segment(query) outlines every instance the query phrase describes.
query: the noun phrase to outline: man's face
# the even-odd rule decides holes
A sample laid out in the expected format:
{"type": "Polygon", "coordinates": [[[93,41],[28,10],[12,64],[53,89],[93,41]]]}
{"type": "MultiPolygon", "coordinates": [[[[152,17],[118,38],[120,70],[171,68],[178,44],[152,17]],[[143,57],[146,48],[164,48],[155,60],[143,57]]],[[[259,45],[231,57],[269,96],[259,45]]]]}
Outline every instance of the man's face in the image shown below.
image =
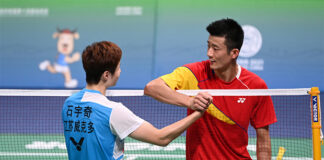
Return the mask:
{"type": "Polygon", "coordinates": [[[210,61],[210,65],[211,69],[216,70],[226,70],[226,69],[231,63],[233,59],[233,56],[231,52],[229,54],[227,48],[227,47],[225,44],[225,37],[221,37],[213,36],[210,35],[207,42],[208,44],[208,46],[207,55],[210,61]]]}
{"type": "Polygon", "coordinates": [[[119,63],[116,68],[116,70],[114,74],[113,76],[112,74],[112,79],[111,79],[113,83],[112,82],[112,86],[115,86],[120,76],[121,71],[120,67],[120,63],[119,63]]]}

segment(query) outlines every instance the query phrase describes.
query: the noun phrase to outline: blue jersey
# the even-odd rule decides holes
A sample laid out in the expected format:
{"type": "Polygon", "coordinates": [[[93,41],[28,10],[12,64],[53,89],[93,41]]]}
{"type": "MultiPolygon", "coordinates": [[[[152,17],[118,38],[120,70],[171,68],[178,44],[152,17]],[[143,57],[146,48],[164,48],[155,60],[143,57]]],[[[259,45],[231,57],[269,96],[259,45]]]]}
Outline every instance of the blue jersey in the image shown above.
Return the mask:
{"type": "Polygon", "coordinates": [[[117,103],[109,100],[98,91],[92,90],[84,89],[79,92],[67,98],[63,106],[62,112],[62,116],[64,127],[64,133],[69,159],[76,160],[90,160],[94,159],[99,160],[103,159],[108,160],[118,160],[123,158],[124,152],[124,138],[125,138],[142,124],[144,120],[134,114],[121,103],[117,103]]]}

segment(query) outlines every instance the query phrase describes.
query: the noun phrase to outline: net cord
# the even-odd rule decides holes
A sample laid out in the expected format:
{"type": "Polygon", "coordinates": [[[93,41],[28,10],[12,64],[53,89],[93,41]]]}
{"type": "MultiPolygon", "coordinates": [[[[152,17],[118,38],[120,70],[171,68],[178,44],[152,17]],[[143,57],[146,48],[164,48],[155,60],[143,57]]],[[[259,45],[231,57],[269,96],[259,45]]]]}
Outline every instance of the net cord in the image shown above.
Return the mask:
{"type": "MultiPolygon", "coordinates": [[[[205,89],[199,90],[177,90],[177,92],[188,95],[189,96],[194,96],[198,94],[200,92],[207,92],[213,96],[284,96],[303,95],[307,95],[310,90],[310,88],[295,88],[293,89],[213,89],[203,90],[205,89]]],[[[37,90],[17,89],[0,89],[0,96],[61,96],[66,97],[64,96],[69,96],[81,90],[37,90]]],[[[142,90],[107,90],[106,95],[107,96],[144,96],[144,91],[142,90]]]]}

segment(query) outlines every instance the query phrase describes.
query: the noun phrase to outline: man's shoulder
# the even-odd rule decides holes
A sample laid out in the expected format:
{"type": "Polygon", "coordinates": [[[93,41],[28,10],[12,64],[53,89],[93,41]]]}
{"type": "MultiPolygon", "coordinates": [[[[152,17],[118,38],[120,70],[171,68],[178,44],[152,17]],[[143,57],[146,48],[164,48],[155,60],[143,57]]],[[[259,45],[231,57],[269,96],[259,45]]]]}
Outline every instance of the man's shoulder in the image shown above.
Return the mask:
{"type": "Polygon", "coordinates": [[[74,93],[70,96],[67,98],[66,98],[65,102],[69,102],[74,101],[72,102],[80,101],[82,97],[83,94],[82,91],[83,90],[79,91],[75,93],[74,93]]]}
{"type": "Polygon", "coordinates": [[[88,92],[84,92],[82,96],[82,98],[80,98],[80,101],[83,102],[94,103],[106,108],[113,108],[121,105],[121,103],[115,102],[110,100],[105,96],[99,93],[88,92]]]}
{"type": "Polygon", "coordinates": [[[200,69],[204,68],[209,67],[210,63],[207,59],[206,61],[195,62],[186,64],[183,66],[186,67],[190,69],[200,69]]]}
{"type": "Polygon", "coordinates": [[[212,71],[210,67],[210,62],[209,60],[205,60],[207,61],[196,62],[184,65],[184,67],[188,68],[196,78],[198,81],[206,79],[212,75],[212,71]]]}
{"type": "Polygon", "coordinates": [[[204,61],[203,61],[191,63],[185,65],[182,67],[185,67],[192,71],[195,75],[203,73],[206,73],[210,71],[210,61],[208,60],[204,61]]]}

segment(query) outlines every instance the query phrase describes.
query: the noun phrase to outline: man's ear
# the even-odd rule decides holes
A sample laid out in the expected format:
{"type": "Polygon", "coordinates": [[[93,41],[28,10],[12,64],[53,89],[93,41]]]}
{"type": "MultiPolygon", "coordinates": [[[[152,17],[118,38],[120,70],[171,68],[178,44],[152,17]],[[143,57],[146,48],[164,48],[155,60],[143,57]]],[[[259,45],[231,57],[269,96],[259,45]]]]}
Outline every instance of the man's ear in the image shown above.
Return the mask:
{"type": "Polygon", "coordinates": [[[111,77],[111,73],[108,71],[104,71],[104,73],[102,75],[103,80],[106,81],[110,79],[111,77]]]}
{"type": "Polygon", "coordinates": [[[239,57],[239,51],[240,53],[239,49],[235,48],[231,50],[231,55],[233,59],[237,59],[238,55],[239,57]]]}

